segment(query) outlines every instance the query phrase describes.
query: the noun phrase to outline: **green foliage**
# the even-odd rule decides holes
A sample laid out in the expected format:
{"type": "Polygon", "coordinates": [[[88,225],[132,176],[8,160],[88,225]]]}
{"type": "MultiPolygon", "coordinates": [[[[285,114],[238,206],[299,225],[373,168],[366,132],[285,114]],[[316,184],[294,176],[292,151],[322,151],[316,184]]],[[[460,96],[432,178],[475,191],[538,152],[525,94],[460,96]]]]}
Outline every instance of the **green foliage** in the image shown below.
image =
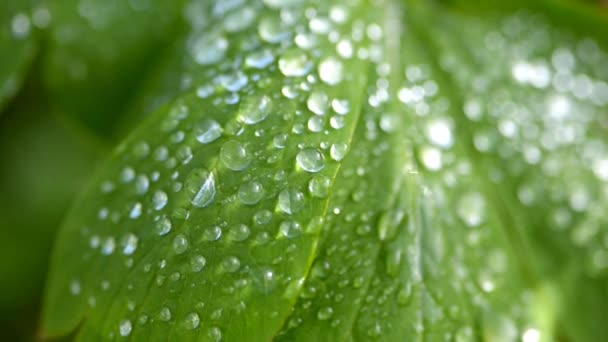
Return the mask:
{"type": "MultiPolygon", "coordinates": [[[[596,341],[608,334],[602,319],[608,312],[608,243],[607,218],[608,147],[605,142],[608,101],[608,53],[604,50],[606,19],[588,8],[560,1],[513,2],[358,0],[338,2],[306,0],[180,1],[141,1],[61,0],[19,10],[32,12],[35,34],[0,36],[0,50],[23,51],[0,65],[0,105],[15,94],[38,45],[44,50],[28,82],[43,86],[21,90],[25,94],[43,94],[48,103],[32,107],[19,97],[10,108],[7,123],[24,113],[58,113],[108,142],[126,135],[75,201],[57,237],[47,282],[40,331],[44,338],[70,337],[79,340],[365,341],[370,340],[596,341]],[[47,13],[53,23],[35,22],[47,13]]],[[[21,165],[20,178],[7,171],[1,174],[13,199],[21,192],[41,194],[27,210],[36,214],[52,195],[61,199],[48,217],[58,217],[81,176],[100,152],[61,144],[54,123],[43,132],[58,144],[28,150],[49,153],[44,159],[13,156],[5,165],[21,165]],[[33,182],[38,161],[58,182],[33,182]],[[54,163],[61,150],[70,153],[54,163]]],[[[7,199],[1,228],[16,225],[15,204],[7,199]]],[[[53,223],[36,245],[47,246],[53,223]]],[[[4,21],[20,20],[11,7],[4,21]]],[[[18,252],[2,249],[17,262],[18,252]]]]}

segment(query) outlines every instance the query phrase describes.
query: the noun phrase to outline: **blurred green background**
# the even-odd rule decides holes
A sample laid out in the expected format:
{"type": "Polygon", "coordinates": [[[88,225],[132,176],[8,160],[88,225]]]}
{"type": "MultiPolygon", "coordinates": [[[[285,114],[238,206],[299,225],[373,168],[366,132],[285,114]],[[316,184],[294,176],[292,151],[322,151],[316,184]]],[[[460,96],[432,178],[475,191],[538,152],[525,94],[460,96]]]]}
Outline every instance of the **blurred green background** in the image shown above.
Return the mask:
{"type": "MultiPolygon", "coordinates": [[[[116,21],[94,32],[83,32],[66,44],[61,38],[64,27],[55,26],[55,22],[65,22],[75,26],[79,23],[78,0],[58,0],[48,4],[37,0],[2,0],[0,6],[0,334],[5,341],[31,340],[35,338],[41,296],[54,236],[74,197],[121,136],[128,129],[120,122],[133,122],[127,117],[128,108],[142,108],[136,97],[140,82],[158,57],[158,49],[180,29],[180,16],[178,2],[150,1],[158,4],[159,10],[144,17],[125,15],[117,5],[116,21]],[[76,68],[80,59],[91,60],[95,68],[82,79],[72,76],[80,71],[76,68]],[[108,59],[99,55],[94,46],[85,41],[108,44],[116,50],[108,59]],[[140,30],[125,31],[131,20],[138,20],[140,30]],[[71,60],[74,64],[62,65],[57,61],[71,60]]],[[[565,0],[581,2],[597,8],[608,8],[608,0],[565,0]]]]}

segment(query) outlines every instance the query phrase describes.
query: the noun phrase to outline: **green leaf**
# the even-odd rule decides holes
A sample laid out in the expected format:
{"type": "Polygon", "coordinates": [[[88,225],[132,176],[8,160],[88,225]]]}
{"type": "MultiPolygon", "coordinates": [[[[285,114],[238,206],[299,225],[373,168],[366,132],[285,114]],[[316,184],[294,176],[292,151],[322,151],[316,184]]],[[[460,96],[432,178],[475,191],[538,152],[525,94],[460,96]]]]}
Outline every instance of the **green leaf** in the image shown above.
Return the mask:
{"type": "MultiPolygon", "coordinates": [[[[2,23],[2,27],[0,27],[0,56],[2,56],[0,63],[0,113],[6,104],[17,92],[20,88],[28,68],[34,57],[36,49],[36,44],[33,38],[34,25],[41,25],[40,20],[33,22],[29,12],[32,1],[10,0],[5,0],[0,5],[0,23],[2,23]]],[[[40,15],[40,12],[34,11],[40,15]]]]}
{"type": "Polygon", "coordinates": [[[73,208],[58,239],[49,278],[43,321],[44,332],[51,337],[74,333],[77,340],[117,338],[188,340],[264,341],[407,340],[505,341],[596,340],[607,334],[597,318],[604,315],[607,260],[605,200],[608,164],[603,135],[607,125],[602,116],[608,105],[608,56],[596,41],[564,27],[558,8],[547,2],[522,12],[477,12],[466,6],[457,9],[424,1],[351,1],[339,4],[299,0],[266,2],[193,2],[186,8],[191,31],[176,39],[139,94],[131,110],[142,117],[158,108],[122,143],[73,208]],[[547,18],[539,9],[555,14],[547,18]]]}
{"type": "Polygon", "coordinates": [[[113,129],[123,110],[130,100],[129,95],[137,86],[146,69],[153,65],[155,59],[165,42],[180,29],[179,18],[182,1],[151,1],[60,0],[48,2],[48,12],[54,21],[48,32],[48,43],[44,64],[44,76],[45,82],[54,100],[64,112],[72,116],[93,132],[104,138],[111,138],[113,129]]]}

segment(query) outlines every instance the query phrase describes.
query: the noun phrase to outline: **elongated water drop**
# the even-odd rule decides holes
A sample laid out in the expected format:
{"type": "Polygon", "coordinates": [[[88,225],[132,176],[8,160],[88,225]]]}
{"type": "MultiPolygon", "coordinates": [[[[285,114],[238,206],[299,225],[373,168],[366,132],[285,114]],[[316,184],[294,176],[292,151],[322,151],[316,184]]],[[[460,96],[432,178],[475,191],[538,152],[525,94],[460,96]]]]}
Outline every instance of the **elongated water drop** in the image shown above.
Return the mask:
{"type": "Polygon", "coordinates": [[[185,183],[185,190],[193,206],[201,208],[208,206],[214,199],[216,192],[214,174],[203,169],[195,169],[188,176],[185,183]]]}

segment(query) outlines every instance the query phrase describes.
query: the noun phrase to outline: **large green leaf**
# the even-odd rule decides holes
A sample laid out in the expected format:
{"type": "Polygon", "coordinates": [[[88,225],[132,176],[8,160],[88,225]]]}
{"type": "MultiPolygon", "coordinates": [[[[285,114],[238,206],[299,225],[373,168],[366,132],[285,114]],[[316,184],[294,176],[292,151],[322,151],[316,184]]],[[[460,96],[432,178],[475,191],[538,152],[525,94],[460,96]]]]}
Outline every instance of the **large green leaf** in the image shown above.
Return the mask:
{"type": "Polygon", "coordinates": [[[133,110],[140,115],[159,109],[127,138],[73,208],[57,241],[49,281],[42,328],[49,337],[74,333],[78,340],[125,338],[143,339],[255,341],[416,340],[596,340],[607,333],[598,318],[605,314],[606,280],[605,183],[608,173],[604,142],[608,57],[595,40],[565,30],[559,14],[546,19],[534,8],[523,12],[468,14],[429,2],[368,1],[355,0],[337,4],[305,0],[251,2],[192,1],[187,7],[191,30],[172,47],[140,93],[133,110]]]}

